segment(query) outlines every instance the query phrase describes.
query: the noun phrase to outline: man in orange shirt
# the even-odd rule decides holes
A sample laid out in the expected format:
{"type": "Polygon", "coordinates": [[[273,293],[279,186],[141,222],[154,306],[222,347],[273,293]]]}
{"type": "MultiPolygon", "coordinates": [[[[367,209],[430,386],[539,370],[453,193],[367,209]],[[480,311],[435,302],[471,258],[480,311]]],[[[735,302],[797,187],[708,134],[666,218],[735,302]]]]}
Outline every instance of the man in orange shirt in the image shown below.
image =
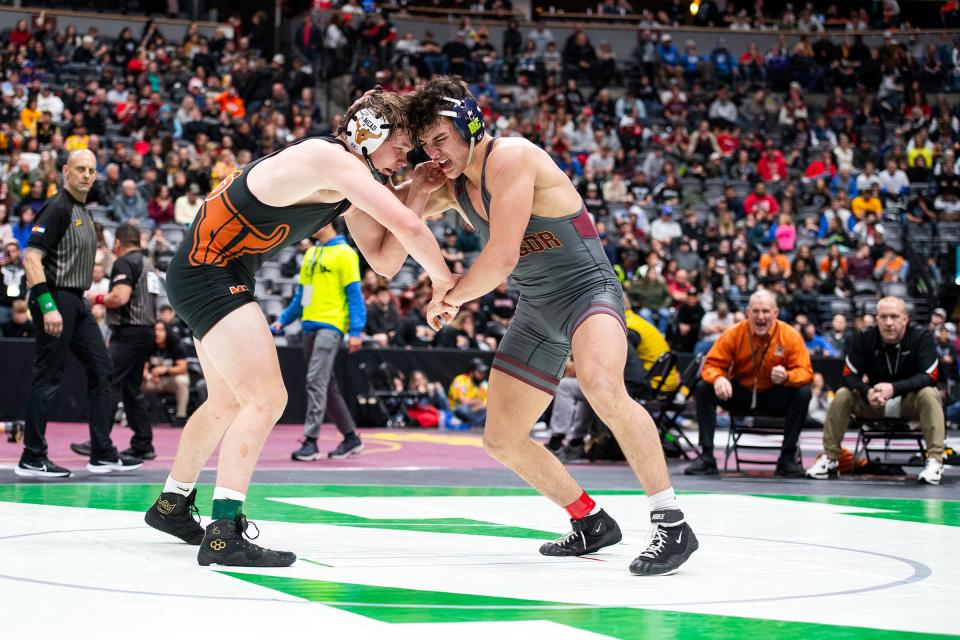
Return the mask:
{"type": "Polygon", "coordinates": [[[234,120],[241,120],[246,116],[244,100],[238,94],[237,90],[234,86],[230,86],[226,91],[222,92],[216,96],[215,101],[220,107],[221,112],[227,112],[234,120]]]}
{"type": "Polygon", "coordinates": [[[686,475],[716,475],[718,469],[713,450],[717,405],[734,414],[756,412],[762,415],[786,417],[783,443],[775,474],[784,477],[803,477],[804,471],[796,456],[798,439],[807,417],[813,374],[809,353],[800,334],[788,324],[778,320],[778,310],[775,297],[768,290],[759,290],[750,297],[747,309],[747,319],[724,331],[707,355],[695,394],[701,456],[684,470],[686,475]]]}
{"type": "Polygon", "coordinates": [[[788,278],[791,274],[791,267],[788,258],[780,252],[779,247],[775,241],[769,247],[767,252],[760,256],[758,274],[761,278],[765,278],[768,274],[771,264],[776,263],[780,269],[780,273],[783,278],[788,278]]]}

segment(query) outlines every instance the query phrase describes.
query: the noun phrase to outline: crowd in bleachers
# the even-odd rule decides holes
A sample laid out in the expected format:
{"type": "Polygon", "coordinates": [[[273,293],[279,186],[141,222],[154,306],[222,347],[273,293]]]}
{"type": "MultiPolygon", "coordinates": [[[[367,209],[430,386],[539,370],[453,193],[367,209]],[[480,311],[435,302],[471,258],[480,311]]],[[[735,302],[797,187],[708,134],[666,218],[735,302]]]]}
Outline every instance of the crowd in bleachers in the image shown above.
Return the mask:
{"type": "MultiPolygon", "coordinates": [[[[377,84],[402,93],[415,89],[418,80],[436,71],[467,76],[494,136],[526,136],[545,148],[580,190],[633,307],[664,330],[676,351],[702,351],[738,316],[750,292],[761,286],[774,290],[783,317],[801,328],[812,351],[832,356],[843,351],[834,336],[871,322],[872,307],[882,292],[904,296],[915,318],[925,324],[954,276],[952,249],[960,238],[959,110],[944,94],[960,75],[960,47],[946,38],[928,46],[912,35],[888,34],[874,47],[852,32],[835,41],[828,32],[781,39],[765,53],[754,45],[732,52],[720,38],[712,51],[701,53],[652,24],[639,29],[634,51],[615,51],[579,30],[560,43],[542,23],[528,28],[511,21],[498,44],[466,18],[451,42],[438,43],[430,33],[398,33],[385,15],[349,3],[346,11],[306,18],[295,30],[294,46],[305,55],[263,55],[263,27],[234,21],[232,37],[223,30],[208,38],[193,24],[182,39],[170,40],[153,23],[113,39],[72,28],[29,30],[24,22],[5,35],[0,86],[0,235],[24,245],[40,205],[58,189],[59,168],[69,150],[86,147],[96,152],[100,177],[90,201],[102,228],[101,261],[109,269],[110,230],[124,220],[138,222],[151,256],[162,269],[209,190],[234,169],[295,139],[329,132],[336,113],[323,113],[317,100],[316,77],[350,78],[351,98],[377,84]]],[[[434,336],[422,317],[430,286],[412,261],[390,283],[368,271],[364,279],[369,337],[385,345],[494,349],[512,314],[517,299],[507,284],[466,308],[455,324],[434,336]]],[[[257,292],[268,315],[278,315],[291,293],[301,249],[290,249],[260,273],[257,292]]],[[[466,269],[481,247],[473,230],[449,216],[432,224],[452,270],[466,269]]],[[[941,322],[943,343],[956,344],[956,326],[941,322]]],[[[24,289],[0,302],[9,309],[24,289]]]]}

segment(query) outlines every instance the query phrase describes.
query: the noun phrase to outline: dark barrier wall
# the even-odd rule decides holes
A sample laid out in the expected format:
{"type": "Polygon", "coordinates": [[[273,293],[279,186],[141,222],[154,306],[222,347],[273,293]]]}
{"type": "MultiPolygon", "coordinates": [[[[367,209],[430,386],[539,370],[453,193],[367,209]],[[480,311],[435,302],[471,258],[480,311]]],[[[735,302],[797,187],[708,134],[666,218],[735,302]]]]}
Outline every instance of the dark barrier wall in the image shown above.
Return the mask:
{"type": "MultiPolygon", "coordinates": [[[[359,364],[375,368],[386,361],[407,374],[414,369],[422,369],[431,380],[441,381],[447,387],[455,376],[465,371],[470,360],[478,356],[489,364],[494,356],[488,352],[435,349],[365,349],[353,354],[341,351],[335,366],[335,375],[351,409],[355,412],[357,395],[367,391],[368,384],[359,364]]],[[[0,420],[22,419],[25,414],[34,344],[32,340],[14,339],[0,339],[0,420]]],[[[50,419],[57,421],[85,421],[87,415],[86,378],[80,363],[71,354],[68,358],[63,383],[50,419]]],[[[305,367],[301,348],[281,346],[278,350],[280,363],[290,400],[280,422],[289,423],[302,423],[305,415],[305,367]]],[[[815,370],[823,374],[828,385],[837,389],[841,379],[843,364],[841,360],[814,358],[813,365],[815,370]]],[[[681,371],[689,361],[689,357],[680,357],[681,371]]]]}

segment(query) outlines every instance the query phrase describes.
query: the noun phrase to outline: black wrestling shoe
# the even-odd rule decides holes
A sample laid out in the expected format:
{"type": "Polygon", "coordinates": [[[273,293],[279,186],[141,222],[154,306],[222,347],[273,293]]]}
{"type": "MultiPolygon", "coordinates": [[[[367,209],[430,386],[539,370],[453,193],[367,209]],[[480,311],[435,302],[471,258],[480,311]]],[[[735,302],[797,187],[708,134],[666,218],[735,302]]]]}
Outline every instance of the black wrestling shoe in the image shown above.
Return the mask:
{"type": "Polygon", "coordinates": [[[198,555],[198,562],[202,567],[214,564],[229,566],[264,567],[288,567],[296,561],[295,553],[270,550],[254,544],[244,537],[249,524],[244,514],[240,514],[234,519],[221,519],[211,522],[206,528],[198,555]]]}
{"type": "Polygon", "coordinates": [[[578,520],[571,519],[572,531],[563,537],[551,542],[544,543],[539,550],[542,555],[549,556],[579,556],[595,552],[603,548],[621,542],[622,534],[616,522],[602,509],[595,514],[587,516],[578,520]]]}
{"type": "Polygon", "coordinates": [[[648,576],[661,575],[674,571],[683,564],[698,547],[698,541],[691,528],[685,521],[682,511],[674,509],[668,510],[656,510],[651,513],[652,530],[650,545],[630,564],[630,572],[635,575],[648,576]]]}
{"type": "Polygon", "coordinates": [[[191,545],[199,545],[204,537],[204,529],[200,524],[199,511],[195,504],[197,490],[193,489],[188,497],[174,492],[161,493],[153,505],[146,513],[144,519],[149,526],[178,538],[191,545]]]}

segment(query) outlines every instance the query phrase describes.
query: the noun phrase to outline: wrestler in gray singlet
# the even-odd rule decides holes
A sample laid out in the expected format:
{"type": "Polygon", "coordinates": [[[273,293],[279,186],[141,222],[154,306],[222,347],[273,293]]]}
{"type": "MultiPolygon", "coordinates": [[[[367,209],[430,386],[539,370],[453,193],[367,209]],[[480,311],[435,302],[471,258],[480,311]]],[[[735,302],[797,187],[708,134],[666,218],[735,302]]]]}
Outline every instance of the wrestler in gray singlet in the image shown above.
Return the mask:
{"type": "MultiPolygon", "coordinates": [[[[521,295],[515,315],[498,349],[493,367],[550,394],[554,394],[570,352],[570,341],[575,331],[589,316],[601,313],[612,315],[625,327],[622,287],[602,247],[596,228],[584,206],[579,212],[555,219],[531,214],[521,245],[519,261],[512,274],[521,295]]],[[[455,182],[455,196],[461,209],[485,245],[490,235],[489,223],[474,209],[466,190],[465,177],[461,175],[455,182]]],[[[481,193],[484,207],[489,212],[491,198],[486,186],[485,173],[486,163],[496,141],[491,141],[487,146],[481,173],[481,193]]]]}

